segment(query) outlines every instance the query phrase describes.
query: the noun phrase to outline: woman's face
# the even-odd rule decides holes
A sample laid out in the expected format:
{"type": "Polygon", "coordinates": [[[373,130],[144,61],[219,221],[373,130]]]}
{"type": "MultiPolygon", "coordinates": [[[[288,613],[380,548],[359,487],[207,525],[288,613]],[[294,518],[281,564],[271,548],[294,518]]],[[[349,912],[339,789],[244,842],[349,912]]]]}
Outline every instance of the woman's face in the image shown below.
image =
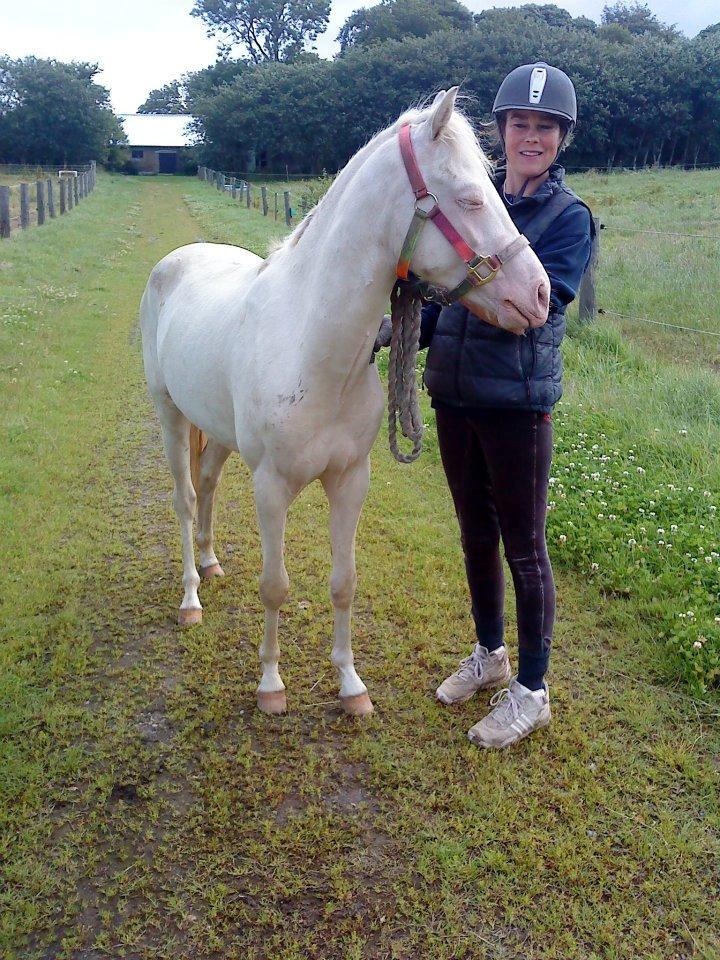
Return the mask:
{"type": "Polygon", "coordinates": [[[562,130],[558,120],[551,115],[535,111],[523,110],[514,110],[508,112],[504,133],[506,155],[508,167],[524,180],[538,176],[547,170],[556,157],[562,138],[562,130]]]}

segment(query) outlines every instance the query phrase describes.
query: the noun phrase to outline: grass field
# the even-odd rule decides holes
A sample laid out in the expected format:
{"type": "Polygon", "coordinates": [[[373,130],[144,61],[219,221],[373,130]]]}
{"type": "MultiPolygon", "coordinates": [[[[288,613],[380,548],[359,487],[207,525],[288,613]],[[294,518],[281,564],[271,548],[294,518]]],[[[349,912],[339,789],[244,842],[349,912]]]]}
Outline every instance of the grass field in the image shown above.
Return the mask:
{"type": "MultiPolygon", "coordinates": [[[[291,712],[281,719],[258,715],[253,706],[262,611],[257,592],[259,544],[245,468],[231,460],[219,496],[217,540],[228,577],[204,587],[205,624],[182,634],[173,624],[179,597],[179,542],[157,427],[143,385],[136,321],[137,304],[151,266],[168,250],[197,238],[237,242],[263,253],[270,235],[285,230],[194,180],[106,177],[74,214],[0,244],[1,391],[7,437],[0,466],[3,589],[0,598],[0,777],[0,949],[4,958],[339,958],[493,958],[543,960],[718,957],[718,790],[719,704],[713,667],[717,534],[711,509],[719,496],[716,355],[674,331],[650,337],[639,324],[619,327],[607,317],[567,341],[567,397],[558,409],[555,506],[548,526],[560,601],[551,683],[555,720],[549,730],[503,755],[480,753],[464,740],[486,699],[446,712],[432,700],[434,687],[472,642],[459,544],[431,424],[424,457],[411,468],[392,463],[382,433],[374,452],[373,483],[359,531],[355,653],[378,713],[361,726],[340,715],[329,657],[331,624],[327,509],[315,485],[292,507],[287,540],[291,596],[282,617],[281,644],[291,712]],[[672,552],[654,530],[678,526],[672,552]],[[656,514],[643,524],[654,536],[642,542],[638,510],[656,514]]],[[[658,237],[622,236],[621,225],[666,230],[693,196],[707,222],[718,214],[717,174],[653,175],[664,189],[652,219],[640,178],[575,178],[594,202],[622,212],[606,234],[601,301],[629,314],[720,328],[712,298],[719,279],[715,254],[691,257],[702,292],[689,303],[683,284],[654,295],[667,261],[658,237]]]]}

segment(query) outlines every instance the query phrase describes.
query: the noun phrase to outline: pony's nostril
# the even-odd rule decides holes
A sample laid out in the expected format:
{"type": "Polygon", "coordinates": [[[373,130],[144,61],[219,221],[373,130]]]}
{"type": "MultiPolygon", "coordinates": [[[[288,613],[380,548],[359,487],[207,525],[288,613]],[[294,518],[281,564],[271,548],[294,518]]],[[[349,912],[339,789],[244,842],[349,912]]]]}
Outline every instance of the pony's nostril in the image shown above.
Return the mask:
{"type": "Polygon", "coordinates": [[[547,312],[549,305],[549,298],[550,290],[549,285],[545,280],[541,280],[538,286],[537,295],[537,300],[538,306],[541,312],[547,312]]]}

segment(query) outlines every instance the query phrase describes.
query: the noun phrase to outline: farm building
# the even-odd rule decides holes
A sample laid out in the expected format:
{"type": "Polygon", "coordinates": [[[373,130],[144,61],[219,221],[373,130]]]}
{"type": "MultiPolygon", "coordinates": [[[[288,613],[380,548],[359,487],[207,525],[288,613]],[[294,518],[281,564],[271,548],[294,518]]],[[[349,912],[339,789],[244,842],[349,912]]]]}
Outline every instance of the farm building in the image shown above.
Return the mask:
{"type": "Polygon", "coordinates": [[[187,127],[195,118],[187,115],[127,114],[120,117],[128,142],[129,159],[137,168],[139,173],[174,173],[182,170],[190,158],[189,153],[196,140],[195,135],[187,127]]]}

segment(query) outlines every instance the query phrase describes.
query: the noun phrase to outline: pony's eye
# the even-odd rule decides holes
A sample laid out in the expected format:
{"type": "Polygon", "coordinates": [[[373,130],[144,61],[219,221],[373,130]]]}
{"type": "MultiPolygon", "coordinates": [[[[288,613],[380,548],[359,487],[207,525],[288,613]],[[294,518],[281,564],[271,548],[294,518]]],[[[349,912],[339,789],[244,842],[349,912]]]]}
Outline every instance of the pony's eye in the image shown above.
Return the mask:
{"type": "Polygon", "coordinates": [[[484,199],[479,196],[472,196],[470,197],[462,197],[457,199],[457,202],[460,207],[467,210],[478,210],[484,206],[484,199]]]}

